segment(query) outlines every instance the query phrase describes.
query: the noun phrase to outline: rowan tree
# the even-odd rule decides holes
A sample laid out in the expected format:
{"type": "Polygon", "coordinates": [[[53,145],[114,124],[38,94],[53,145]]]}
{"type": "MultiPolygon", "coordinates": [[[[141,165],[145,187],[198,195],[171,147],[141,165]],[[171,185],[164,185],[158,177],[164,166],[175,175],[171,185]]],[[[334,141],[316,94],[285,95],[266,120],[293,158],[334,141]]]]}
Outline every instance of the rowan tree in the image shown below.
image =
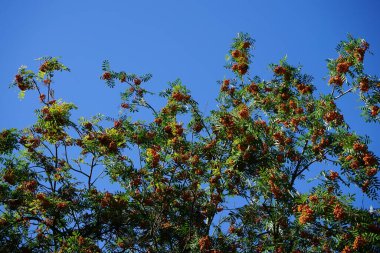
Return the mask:
{"type": "Polygon", "coordinates": [[[158,95],[166,102],[162,108],[155,108],[148,100],[150,74],[140,75],[112,70],[108,61],[103,61],[101,77],[110,88],[121,87],[120,113],[117,118],[99,115],[74,121],[70,114],[77,106],[54,97],[55,72],[70,71],[58,58],[42,57],[39,69],[35,71],[20,67],[12,85],[20,90],[21,97],[27,92],[36,94],[41,104],[36,111],[36,123],[24,129],[8,129],[0,132],[0,252],[264,252],[380,252],[380,213],[361,209],[354,204],[355,198],[348,189],[356,187],[371,199],[378,199],[380,184],[376,175],[379,169],[379,158],[368,148],[369,138],[358,135],[351,130],[336,102],[349,93],[358,93],[363,103],[362,114],[365,122],[380,122],[380,80],[364,72],[363,63],[369,44],[364,40],[350,37],[338,45],[338,58],[328,60],[327,66],[331,90],[330,94],[317,94],[312,77],[302,73],[301,67],[293,66],[284,59],[277,64],[270,64],[274,78],[267,80],[249,74],[255,41],[246,34],[239,34],[232,43],[226,68],[231,77],[218,82],[220,89],[217,99],[218,109],[202,113],[189,91],[179,80],[169,83],[169,87],[158,95]],[[316,184],[306,193],[300,193],[299,189],[309,174],[314,174],[316,184]],[[100,191],[99,178],[118,185],[118,191],[100,191]],[[240,198],[240,207],[231,206],[228,201],[233,198],[240,198]],[[139,112],[150,113],[154,120],[141,119],[139,112]]]}

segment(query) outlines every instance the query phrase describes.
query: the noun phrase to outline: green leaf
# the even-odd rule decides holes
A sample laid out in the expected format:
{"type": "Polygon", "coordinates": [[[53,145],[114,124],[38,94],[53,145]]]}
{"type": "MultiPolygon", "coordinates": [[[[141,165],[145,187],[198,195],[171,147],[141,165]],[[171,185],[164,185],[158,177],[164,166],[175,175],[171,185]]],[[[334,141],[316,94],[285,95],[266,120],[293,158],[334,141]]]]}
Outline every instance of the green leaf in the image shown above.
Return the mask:
{"type": "Polygon", "coordinates": [[[25,91],[20,91],[18,94],[18,98],[21,100],[23,100],[25,96],[25,91]]]}
{"type": "Polygon", "coordinates": [[[38,74],[38,78],[43,79],[44,79],[46,73],[41,71],[39,71],[38,74]]]}

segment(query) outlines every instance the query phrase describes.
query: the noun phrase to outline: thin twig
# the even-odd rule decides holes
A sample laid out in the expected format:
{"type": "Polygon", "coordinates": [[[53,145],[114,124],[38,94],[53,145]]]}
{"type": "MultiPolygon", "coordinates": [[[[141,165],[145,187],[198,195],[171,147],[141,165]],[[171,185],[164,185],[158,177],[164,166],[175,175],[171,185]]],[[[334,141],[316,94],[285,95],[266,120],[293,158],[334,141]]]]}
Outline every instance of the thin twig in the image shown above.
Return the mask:
{"type": "Polygon", "coordinates": [[[348,93],[352,91],[353,89],[353,87],[344,92],[334,98],[334,100],[336,100],[348,93]]]}

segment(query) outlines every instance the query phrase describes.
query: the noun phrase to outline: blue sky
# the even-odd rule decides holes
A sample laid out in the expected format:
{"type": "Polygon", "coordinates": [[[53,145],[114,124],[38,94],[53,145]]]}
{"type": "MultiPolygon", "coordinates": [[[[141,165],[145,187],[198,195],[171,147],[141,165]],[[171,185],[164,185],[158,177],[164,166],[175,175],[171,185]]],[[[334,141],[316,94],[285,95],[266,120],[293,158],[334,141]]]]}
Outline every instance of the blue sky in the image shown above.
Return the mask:
{"type": "MultiPolygon", "coordinates": [[[[71,73],[58,74],[55,83],[57,97],[76,104],[79,108],[73,118],[101,113],[116,117],[118,111],[119,90],[108,89],[99,78],[101,74],[101,64],[104,59],[109,59],[113,68],[139,74],[152,73],[153,78],[148,87],[155,92],[165,88],[168,82],[180,78],[200,103],[201,110],[206,111],[216,108],[215,100],[219,87],[216,82],[229,74],[224,68],[225,58],[233,37],[240,31],[249,33],[257,40],[251,72],[265,78],[270,78],[268,64],[276,62],[287,54],[291,64],[304,66],[304,72],[315,76],[315,84],[320,92],[329,92],[326,80],[321,79],[327,76],[326,59],[336,57],[335,47],[339,41],[346,38],[347,33],[364,38],[370,43],[373,54],[364,60],[368,74],[380,74],[380,42],[378,10],[380,10],[380,2],[375,0],[361,1],[348,0],[344,1],[321,0],[315,1],[295,0],[291,1],[269,0],[264,1],[252,0],[225,1],[221,0],[197,1],[123,1],[119,0],[105,1],[96,0],[68,1],[41,0],[37,1],[1,1],[0,8],[0,129],[14,127],[21,128],[31,125],[35,119],[33,110],[38,108],[38,99],[35,93],[29,93],[21,103],[17,97],[18,90],[8,88],[19,66],[23,64],[36,69],[39,63],[33,60],[41,56],[61,56],[63,63],[71,68],[71,73]]],[[[371,149],[380,154],[380,138],[376,133],[378,125],[363,123],[359,117],[361,104],[355,96],[348,96],[339,102],[352,129],[362,135],[366,134],[372,137],[371,149]]]]}

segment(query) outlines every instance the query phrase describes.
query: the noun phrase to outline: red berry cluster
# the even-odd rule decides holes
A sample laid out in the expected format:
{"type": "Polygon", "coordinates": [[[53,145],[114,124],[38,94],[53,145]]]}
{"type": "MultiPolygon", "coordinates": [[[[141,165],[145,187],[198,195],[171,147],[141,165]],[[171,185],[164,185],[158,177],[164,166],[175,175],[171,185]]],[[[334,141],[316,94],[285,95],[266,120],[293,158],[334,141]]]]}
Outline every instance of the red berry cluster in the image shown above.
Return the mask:
{"type": "Polygon", "coordinates": [[[230,80],[224,80],[222,83],[221,87],[221,91],[226,92],[230,89],[229,88],[230,80]]]}
{"type": "Polygon", "coordinates": [[[38,186],[38,182],[35,180],[29,180],[31,181],[27,181],[23,182],[22,187],[23,190],[30,192],[34,192],[36,191],[38,186]]]}
{"type": "Polygon", "coordinates": [[[246,41],[244,42],[242,42],[240,49],[241,50],[237,49],[231,51],[231,55],[235,62],[237,62],[232,65],[232,70],[235,71],[237,71],[239,75],[245,75],[247,72],[249,68],[249,64],[248,66],[249,60],[248,50],[250,47],[250,42],[246,41]]]}
{"type": "Polygon", "coordinates": [[[197,121],[193,126],[193,130],[197,133],[199,133],[203,128],[203,124],[199,121],[197,121]]]}
{"type": "Polygon", "coordinates": [[[287,73],[287,69],[285,67],[281,66],[276,66],[273,71],[275,71],[273,72],[277,75],[285,75],[287,73]]]}
{"type": "Polygon", "coordinates": [[[329,179],[333,180],[333,181],[337,179],[339,176],[338,172],[332,171],[330,171],[329,179]]]}
{"type": "Polygon", "coordinates": [[[15,77],[15,81],[18,87],[21,91],[24,91],[30,89],[31,87],[27,81],[25,80],[24,79],[20,74],[17,74],[15,77]]]}
{"type": "Polygon", "coordinates": [[[154,168],[158,167],[160,159],[161,158],[159,152],[158,154],[159,148],[160,147],[156,147],[156,146],[152,148],[149,148],[147,151],[148,160],[149,158],[152,167],[154,168]]]}
{"type": "Polygon", "coordinates": [[[248,86],[247,90],[253,95],[256,95],[257,94],[259,90],[259,86],[257,84],[253,83],[252,83],[248,86]]]}
{"type": "Polygon", "coordinates": [[[190,98],[191,97],[190,95],[186,95],[180,92],[173,92],[172,94],[172,98],[177,101],[180,102],[185,101],[183,102],[187,102],[190,98]]]}
{"type": "Polygon", "coordinates": [[[133,81],[135,85],[140,85],[142,81],[140,80],[142,79],[137,78],[136,77],[133,81]]]}
{"type": "Polygon", "coordinates": [[[248,107],[245,105],[241,106],[241,107],[238,113],[239,115],[242,119],[246,119],[249,118],[250,114],[248,107]]]}
{"type": "Polygon", "coordinates": [[[107,80],[111,80],[112,78],[112,76],[110,72],[107,71],[103,73],[102,78],[102,79],[107,80]]]}
{"type": "Polygon", "coordinates": [[[115,153],[118,151],[118,146],[116,142],[108,135],[105,133],[101,133],[103,134],[98,135],[97,140],[98,138],[99,143],[104,146],[107,147],[110,152],[115,153]]]}
{"type": "Polygon", "coordinates": [[[312,87],[304,84],[298,84],[297,86],[297,90],[302,94],[310,94],[312,91],[312,87]]]}
{"type": "Polygon", "coordinates": [[[379,106],[375,106],[377,105],[371,107],[371,109],[370,114],[371,112],[371,116],[375,117],[379,114],[380,110],[379,106]]]}
{"type": "Polygon", "coordinates": [[[369,82],[367,78],[364,78],[360,81],[359,86],[360,91],[364,92],[368,92],[369,90],[369,82]]]}

